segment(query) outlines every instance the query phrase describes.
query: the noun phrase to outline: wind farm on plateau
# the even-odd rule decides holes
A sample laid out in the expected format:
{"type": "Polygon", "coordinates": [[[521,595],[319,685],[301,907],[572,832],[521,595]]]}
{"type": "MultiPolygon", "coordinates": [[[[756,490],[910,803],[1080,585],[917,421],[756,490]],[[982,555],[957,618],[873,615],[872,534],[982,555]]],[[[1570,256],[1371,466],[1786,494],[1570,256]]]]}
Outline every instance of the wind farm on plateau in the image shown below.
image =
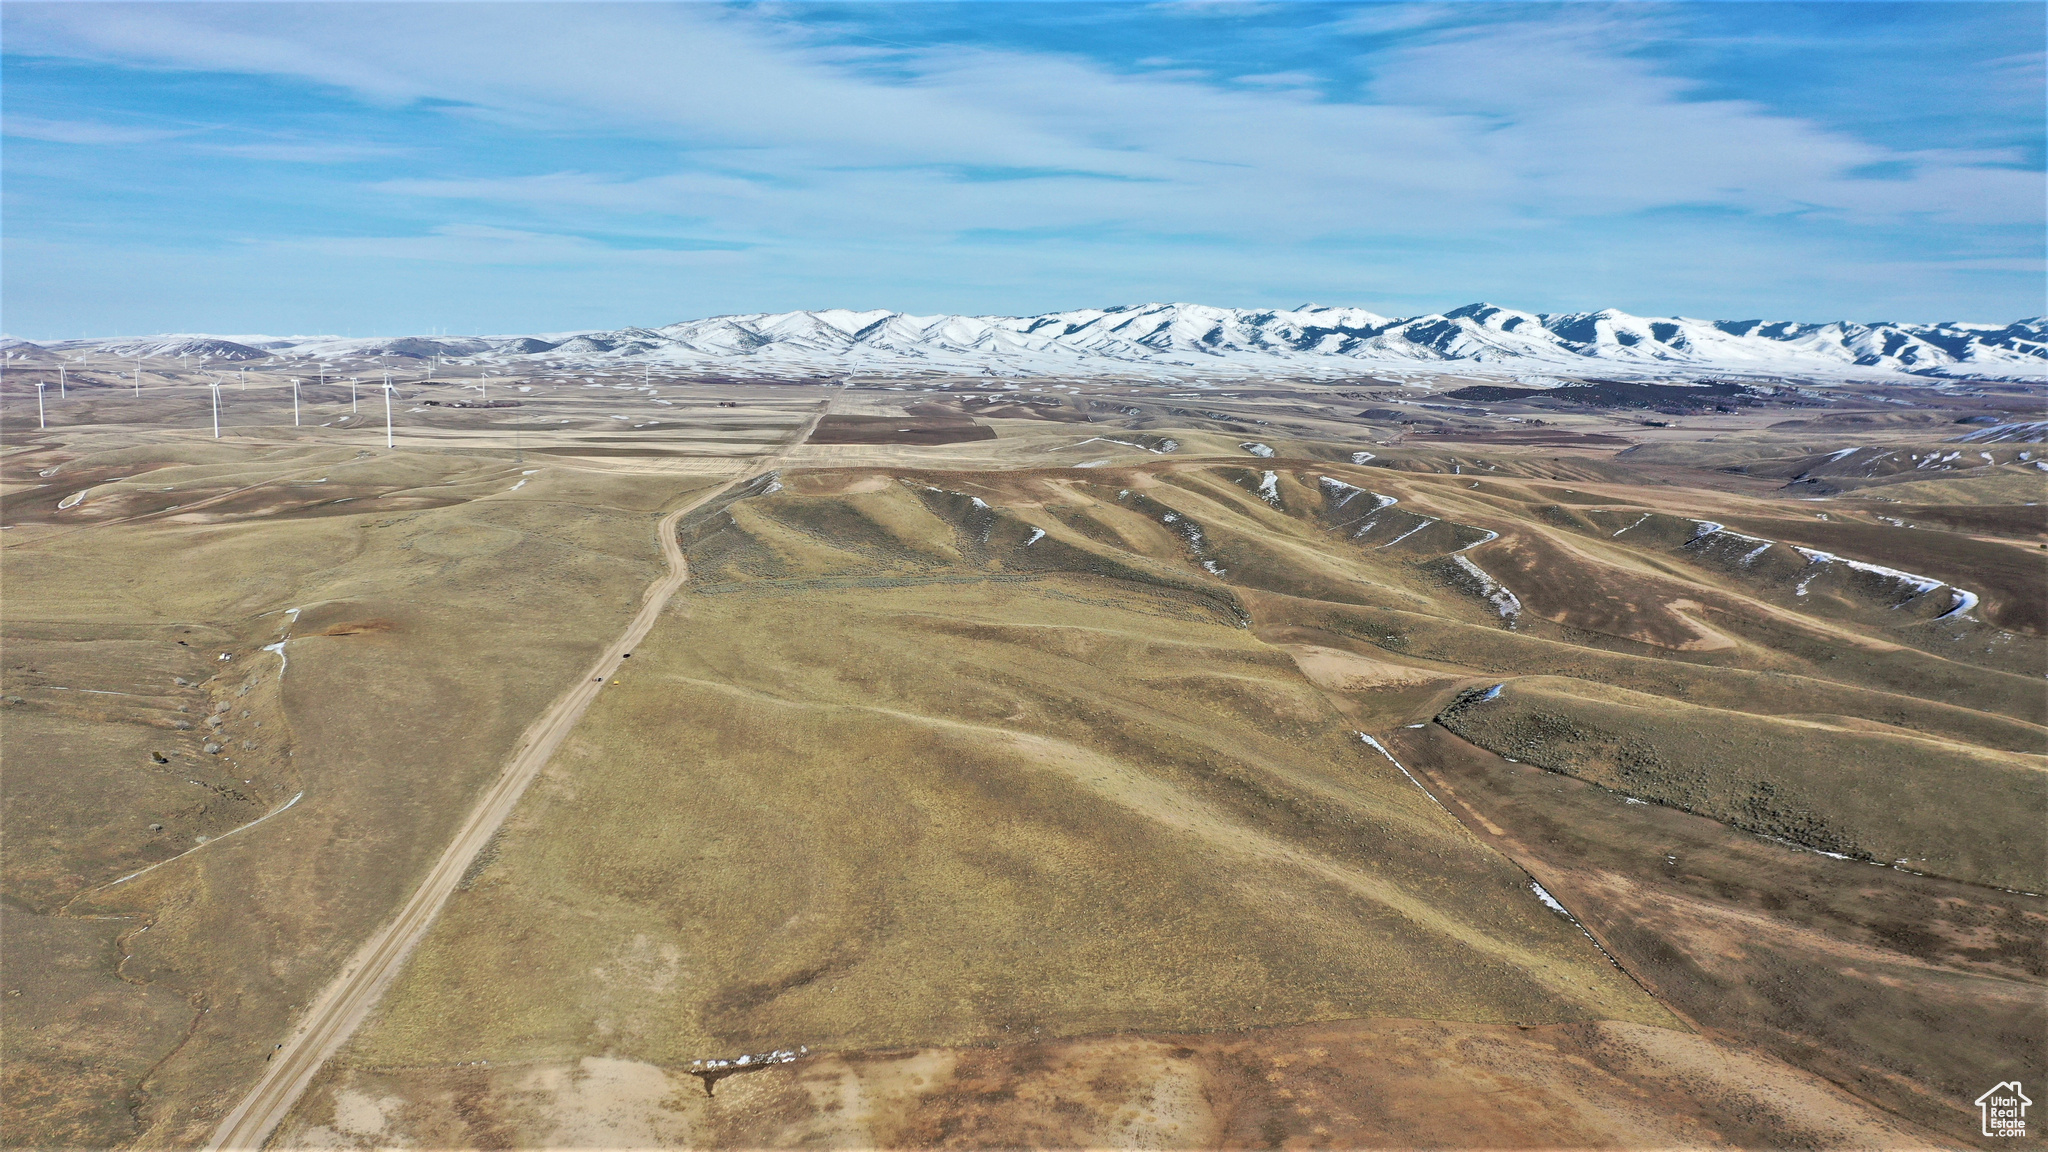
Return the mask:
{"type": "Polygon", "coordinates": [[[387,339],[225,336],[9,342],[0,361],[0,709],[5,821],[0,1115],[11,1147],[1992,1147],[1970,1102],[1989,1085],[2048,1076],[2048,694],[2048,353],[2040,323],[1826,326],[1471,309],[1402,321],[1344,308],[1262,312],[1160,305],[1021,319],[795,312],[601,332],[387,339]]]}

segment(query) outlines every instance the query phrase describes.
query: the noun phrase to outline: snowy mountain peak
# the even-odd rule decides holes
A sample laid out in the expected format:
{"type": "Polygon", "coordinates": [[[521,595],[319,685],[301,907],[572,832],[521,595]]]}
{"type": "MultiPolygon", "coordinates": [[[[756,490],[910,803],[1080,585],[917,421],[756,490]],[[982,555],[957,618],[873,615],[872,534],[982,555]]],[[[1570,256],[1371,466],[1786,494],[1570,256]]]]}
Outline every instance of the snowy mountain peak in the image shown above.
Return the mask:
{"type": "Polygon", "coordinates": [[[2008,323],[1875,324],[1643,317],[1611,308],[1579,313],[1533,313],[1482,302],[1419,317],[1391,318],[1363,309],[1306,304],[1294,309],[1261,310],[1151,302],[1023,317],[911,314],[886,310],[843,309],[721,316],[617,331],[485,337],[358,340],[184,335],[21,345],[8,358],[177,357],[186,359],[487,357],[496,361],[654,361],[673,368],[759,375],[928,372],[1011,375],[1274,376],[1336,378],[1454,363],[1489,371],[1630,372],[1641,376],[1706,373],[2048,377],[2048,320],[2039,317],[2008,323]]]}

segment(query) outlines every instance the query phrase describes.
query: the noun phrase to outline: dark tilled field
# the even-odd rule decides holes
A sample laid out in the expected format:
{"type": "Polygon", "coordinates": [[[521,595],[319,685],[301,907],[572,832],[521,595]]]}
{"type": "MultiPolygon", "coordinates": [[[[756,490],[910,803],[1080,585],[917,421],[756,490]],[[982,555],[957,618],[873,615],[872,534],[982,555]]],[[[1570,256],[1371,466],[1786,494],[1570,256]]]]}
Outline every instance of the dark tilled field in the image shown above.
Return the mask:
{"type": "Polygon", "coordinates": [[[911,415],[940,418],[964,416],[991,419],[1026,419],[1059,422],[1088,422],[1088,416],[1058,401],[1041,401],[1037,402],[970,396],[914,405],[907,410],[911,415]]]}
{"type": "Polygon", "coordinates": [[[994,430],[964,417],[904,417],[826,416],[809,440],[815,444],[901,444],[934,445],[996,439],[994,430]]]}

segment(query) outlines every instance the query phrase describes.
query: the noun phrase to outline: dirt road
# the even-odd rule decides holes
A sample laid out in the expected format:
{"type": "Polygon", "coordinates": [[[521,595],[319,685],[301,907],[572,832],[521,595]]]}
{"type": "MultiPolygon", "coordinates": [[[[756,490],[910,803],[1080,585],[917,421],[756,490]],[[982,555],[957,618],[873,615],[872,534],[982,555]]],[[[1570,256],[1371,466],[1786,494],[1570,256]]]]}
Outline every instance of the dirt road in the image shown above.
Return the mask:
{"type": "Polygon", "coordinates": [[[608,647],[598,661],[527,730],[502,773],[465,820],[446,849],[401,911],[363,945],[339,977],[312,1003],[295,1031],[273,1056],[255,1087],[222,1121],[207,1146],[211,1149],[258,1149],[286,1116],[326,1061],[349,1039],[398,975],[407,957],[432,925],[476,854],[483,848],[630,651],[649,633],[667,602],[687,580],[688,569],[675,529],[681,518],[730,489],[775,468],[814,431],[835,397],[829,396],[783,448],[725,484],[704,493],[660,519],[657,533],[668,572],[647,589],[642,606],[622,635],[608,647]]]}

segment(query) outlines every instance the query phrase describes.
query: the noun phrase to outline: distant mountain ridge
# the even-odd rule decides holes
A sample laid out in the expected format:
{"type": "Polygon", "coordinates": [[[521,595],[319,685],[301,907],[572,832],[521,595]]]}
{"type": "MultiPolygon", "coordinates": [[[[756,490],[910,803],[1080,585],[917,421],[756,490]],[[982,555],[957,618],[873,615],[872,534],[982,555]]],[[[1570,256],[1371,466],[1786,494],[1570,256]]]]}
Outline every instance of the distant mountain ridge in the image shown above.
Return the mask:
{"type": "Polygon", "coordinates": [[[219,359],[401,357],[656,363],[666,367],[743,374],[948,372],[993,375],[1290,375],[1320,377],[1464,365],[1500,373],[1619,370],[1638,375],[1828,373],[2032,378],[2048,375],[2048,318],[2036,317],[2004,325],[1700,320],[1682,317],[1645,318],[1617,311],[1538,314],[1481,303],[1421,317],[1389,318],[1362,309],[1314,306],[1267,310],[1156,303],[1021,317],[934,315],[840,309],[710,317],[651,328],[516,336],[377,339],[175,336],[0,345],[9,360],[90,355],[219,359]]]}

